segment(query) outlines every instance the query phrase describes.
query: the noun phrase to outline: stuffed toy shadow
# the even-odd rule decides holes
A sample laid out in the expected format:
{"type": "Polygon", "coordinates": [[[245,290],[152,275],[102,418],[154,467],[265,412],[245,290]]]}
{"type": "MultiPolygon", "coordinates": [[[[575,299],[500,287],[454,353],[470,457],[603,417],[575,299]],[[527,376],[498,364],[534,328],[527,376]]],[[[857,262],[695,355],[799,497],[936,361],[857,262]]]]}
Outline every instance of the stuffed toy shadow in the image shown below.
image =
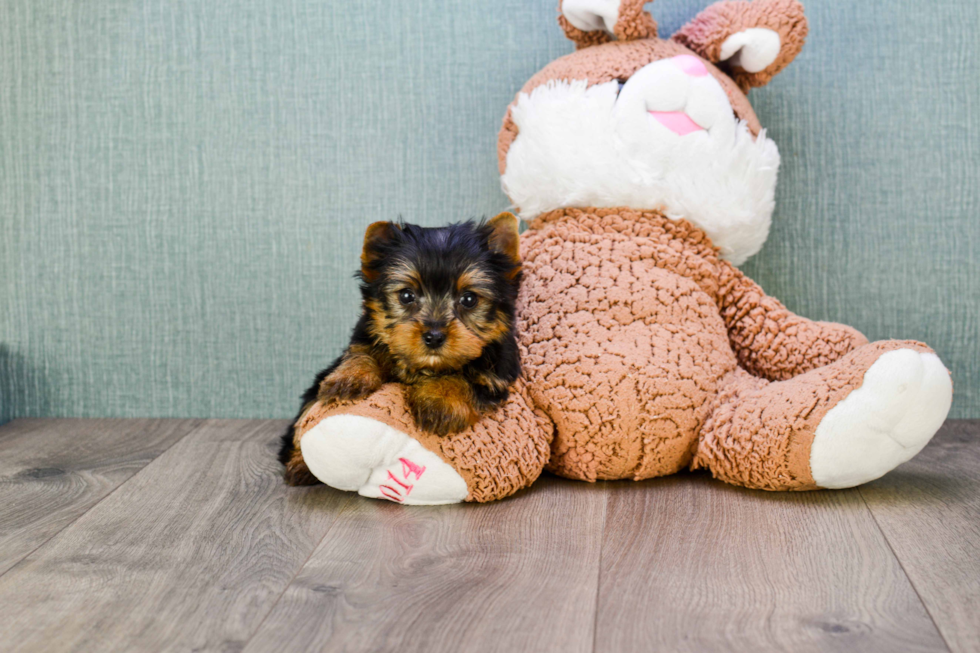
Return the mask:
{"type": "Polygon", "coordinates": [[[757,252],[768,236],[779,160],[778,148],[766,135],[745,94],[768,83],[799,54],[808,24],[797,0],[730,1],[713,4],[668,39],[657,38],[657,25],[639,0],[563,0],[558,23],[578,49],[548,65],[528,81],[508,108],[497,143],[502,187],[530,227],[521,237],[524,277],[516,310],[523,373],[505,405],[463,432],[441,437],[415,428],[398,385],[388,384],[364,400],[306,410],[292,441],[315,478],[336,488],[410,505],[498,500],[532,484],[544,468],[571,480],[644,479],[700,468],[727,483],[768,491],[852,487],[880,477],[919,452],[941,426],[950,408],[952,387],[949,373],[929,346],[913,341],[872,342],[850,326],[809,320],[793,314],[735,267],[757,252]]]}

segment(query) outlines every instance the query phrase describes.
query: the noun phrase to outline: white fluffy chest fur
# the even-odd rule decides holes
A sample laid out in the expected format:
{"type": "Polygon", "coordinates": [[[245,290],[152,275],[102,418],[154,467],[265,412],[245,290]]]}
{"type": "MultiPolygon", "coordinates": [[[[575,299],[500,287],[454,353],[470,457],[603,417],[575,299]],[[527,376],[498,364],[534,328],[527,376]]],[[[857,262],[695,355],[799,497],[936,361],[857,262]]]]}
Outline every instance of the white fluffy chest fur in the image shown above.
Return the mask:
{"type": "Polygon", "coordinates": [[[754,139],[745,123],[736,119],[720,85],[710,76],[691,77],[677,72],[678,68],[667,60],[656,62],[635,73],[623,86],[616,81],[588,87],[585,81],[553,82],[520,96],[512,114],[519,131],[508,152],[502,187],[526,220],[557,208],[626,206],[638,209],[659,209],[672,219],[686,219],[704,230],[727,259],[738,265],[760,250],[769,232],[779,160],[778,147],[762,132],[754,139]]]}

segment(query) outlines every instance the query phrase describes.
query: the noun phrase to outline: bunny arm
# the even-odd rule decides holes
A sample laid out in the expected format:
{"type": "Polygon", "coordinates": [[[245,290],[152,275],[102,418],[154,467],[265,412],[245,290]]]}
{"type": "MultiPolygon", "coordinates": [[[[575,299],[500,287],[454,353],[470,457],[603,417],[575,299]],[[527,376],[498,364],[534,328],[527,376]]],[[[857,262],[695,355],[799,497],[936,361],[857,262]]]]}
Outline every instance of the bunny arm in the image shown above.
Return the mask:
{"type": "Polygon", "coordinates": [[[772,381],[786,380],[806,372],[832,363],[868,341],[860,332],[849,326],[835,323],[814,321],[794,314],[775,298],[766,295],[761,287],[728,262],[720,259],[719,264],[720,287],[717,295],[721,315],[728,330],[730,342],[741,367],[753,375],[772,381]]]}

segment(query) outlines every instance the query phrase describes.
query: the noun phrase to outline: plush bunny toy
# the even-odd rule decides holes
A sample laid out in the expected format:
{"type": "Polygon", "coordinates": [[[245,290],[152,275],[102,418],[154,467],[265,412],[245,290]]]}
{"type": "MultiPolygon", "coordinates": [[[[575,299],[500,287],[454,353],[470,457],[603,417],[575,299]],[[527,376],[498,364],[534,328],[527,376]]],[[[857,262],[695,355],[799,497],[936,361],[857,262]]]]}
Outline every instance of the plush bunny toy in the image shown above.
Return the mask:
{"type": "Polygon", "coordinates": [[[928,346],[914,341],[869,342],[854,328],[795,316],[735,267],[759,250],[768,235],[779,157],[777,146],[765,135],[745,93],[766,84],[800,53],[808,26],[797,0],[730,1],[712,5],[666,41],[657,37],[656,24],[639,0],[564,0],[559,22],[578,50],[551,63],[528,81],[508,109],[497,143],[502,186],[530,227],[521,240],[525,276],[518,306],[518,328],[524,372],[504,407],[466,431],[441,438],[414,427],[398,385],[388,385],[366,399],[337,406],[312,405],[296,424],[292,464],[305,464],[317,479],[336,488],[413,505],[501,499],[532,483],[544,468],[570,479],[646,479],[688,469],[706,469],[725,482],[758,489],[799,490],[852,487],[879,477],[918,453],[940,427],[951,405],[950,374],[928,346]]]}

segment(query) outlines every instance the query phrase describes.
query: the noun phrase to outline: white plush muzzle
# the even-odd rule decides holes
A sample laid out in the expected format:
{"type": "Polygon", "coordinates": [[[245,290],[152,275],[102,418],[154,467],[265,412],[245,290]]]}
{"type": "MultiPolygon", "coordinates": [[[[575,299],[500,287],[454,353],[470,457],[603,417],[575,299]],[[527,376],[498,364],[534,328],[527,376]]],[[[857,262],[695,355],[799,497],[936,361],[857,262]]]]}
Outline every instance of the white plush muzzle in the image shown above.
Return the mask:
{"type": "Polygon", "coordinates": [[[727,259],[738,265],[759,250],[767,237],[772,215],[779,159],[777,146],[761,132],[755,139],[744,122],[737,120],[722,87],[695,57],[685,55],[649,64],[635,73],[622,87],[615,81],[589,87],[586,81],[552,82],[520,96],[511,114],[519,132],[508,153],[501,185],[526,220],[557,208],[626,206],[636,209],[660,209],[671,219],[687,219],[705,231],[727,259]]]}

